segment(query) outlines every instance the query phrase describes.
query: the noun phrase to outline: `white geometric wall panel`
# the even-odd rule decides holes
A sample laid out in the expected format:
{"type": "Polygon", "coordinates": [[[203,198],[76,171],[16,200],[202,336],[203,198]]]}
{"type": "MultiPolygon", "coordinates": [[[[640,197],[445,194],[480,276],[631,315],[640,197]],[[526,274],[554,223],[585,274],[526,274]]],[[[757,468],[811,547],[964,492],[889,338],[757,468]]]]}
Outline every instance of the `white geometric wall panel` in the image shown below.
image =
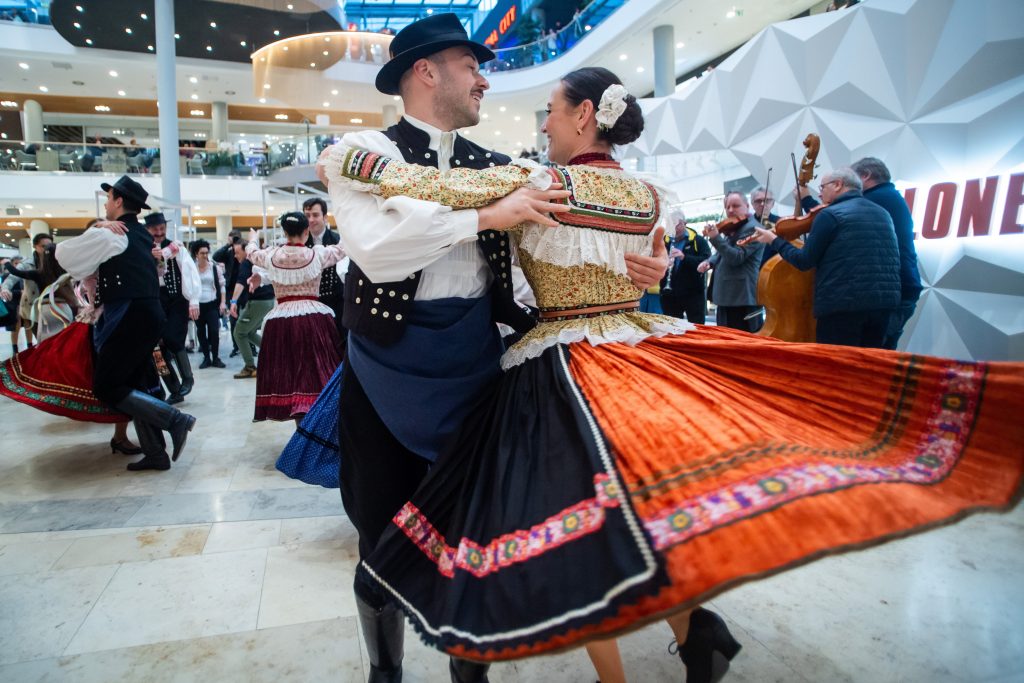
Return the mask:
{"type": "MultiPolygon", "coordinates": [[[[821,136],[820,168],[826,170],[871,155],[885,160],[898,184],[926,189],[936,181],[982,178],[1020,169],[1024,155],[1024,0],[871,0],[850,8],[770,25],[692,87],[669,97],[642,100],[647,122],[643,136],[624,151],[628,157],[729,149],[754,177],[762,180],[773,166],[772,189],[779,195],[791,194],[794,186],[789,155],[803,156],[802,140],[809,131],[821,136]]],[[[916,243],[926,290],[900,348],[967,359],[1024,359],[1024,239],[998,233],[998,215],[988,237],[922,239],[919,229],[916,243]]]]}

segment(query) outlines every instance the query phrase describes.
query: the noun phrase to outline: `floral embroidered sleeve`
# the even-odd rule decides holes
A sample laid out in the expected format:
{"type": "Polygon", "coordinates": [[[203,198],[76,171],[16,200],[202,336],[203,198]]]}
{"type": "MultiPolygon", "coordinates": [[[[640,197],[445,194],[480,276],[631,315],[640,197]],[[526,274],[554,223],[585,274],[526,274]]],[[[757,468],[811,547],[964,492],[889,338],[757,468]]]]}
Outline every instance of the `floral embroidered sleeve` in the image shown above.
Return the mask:
{"type": "Polygon", "coordinates": [[[463,168],[457,168],[442,172],[435,168],[408,163],[370,152],[336,144],[322,162],[330,182],[343,182],[360,190],[389,198],[399,196],[436,202],[454,209],[474,208],[486,205],[526,185],[545,189],[552,181],[549,171],[537,164],[496,166],[479,170],[463,168]]]}

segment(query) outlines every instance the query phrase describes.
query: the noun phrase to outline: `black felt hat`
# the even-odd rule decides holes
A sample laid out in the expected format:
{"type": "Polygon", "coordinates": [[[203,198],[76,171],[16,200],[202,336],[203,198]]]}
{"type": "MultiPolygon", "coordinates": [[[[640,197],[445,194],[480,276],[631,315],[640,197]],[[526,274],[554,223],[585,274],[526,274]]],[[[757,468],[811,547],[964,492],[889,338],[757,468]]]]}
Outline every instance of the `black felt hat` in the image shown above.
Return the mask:
{"type": "Polygon", "coordinates": [[[144,223],[147,228],[156,225],[166,224],[167,221],[163,213],[159,212],[155,212],[147,215],[144,219],[144,223]]]}
{"type": "Polygon", "coordinates": [[[135,181],[126,175],[120,178],[112,185],[105,183],[101,183],[101,188],[105,193],[113,189],[121,196],[131,199],[140,204],[142,209],[151,209],[145,202],[148,200],[148,193],[141,184],[135,181]]]}
{"type": "Polygon", "coordinates": [[[471,49],[481,64],[494,59],[494,53],[484,45],[470,40],[462,24],[456,15],[451,13],[433,15],[408,25],[397,34],[390,44],[390,60],[381,69],[376,78],[375,87],[384,94],[396,95],[402,75],[418,60],[451,47],[463,45],[471,49]]]}

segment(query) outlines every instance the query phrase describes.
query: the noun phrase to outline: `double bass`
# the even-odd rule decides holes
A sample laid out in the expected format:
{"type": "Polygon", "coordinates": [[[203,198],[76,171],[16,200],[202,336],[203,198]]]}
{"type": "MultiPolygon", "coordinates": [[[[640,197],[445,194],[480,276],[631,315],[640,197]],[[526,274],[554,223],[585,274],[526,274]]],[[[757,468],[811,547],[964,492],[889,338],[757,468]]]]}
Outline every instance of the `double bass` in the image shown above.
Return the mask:
{"type": "MultiPolygon", "coordinates": [[[[758,334],[792,342],[815,342],[816,322],[813,316],[813,298],[814,270],[802,271],[788,263],[779,255],[775,255],[765,263],[760,272],[758,283],[758,300],[765,309],[765,322],[758,334]]],[[[819,206],[804,216],[798,200],[794,217],[780,218],[774,228],[776,233],[797,247],[804,246],[800,236],[808,232],[819,206]]],[[[811,132],[804,140],[805,153],[797,172],[794,156],[793,162],[797,185],[805,188],[815,177],[814,171],[820,144],[820,138],[811,132]]]]}

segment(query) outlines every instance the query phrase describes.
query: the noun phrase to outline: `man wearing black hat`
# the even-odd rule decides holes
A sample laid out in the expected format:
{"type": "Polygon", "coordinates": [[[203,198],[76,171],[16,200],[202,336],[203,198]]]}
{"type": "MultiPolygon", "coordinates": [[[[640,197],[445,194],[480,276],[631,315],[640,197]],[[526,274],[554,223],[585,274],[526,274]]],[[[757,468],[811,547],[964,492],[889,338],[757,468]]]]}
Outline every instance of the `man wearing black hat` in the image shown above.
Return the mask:
{"type": "Polygon", "coordinates": [[[162,377],[170,392],[166,402],[173,404],[181,402],[192,390],[194,383],[193,375],[185,345],[189,320],[198,319],[200,285],[198,271],[188,251],[181,243],[166,238],[167,222],[163,213],[156,212],[147,215],[144,220],[146,228],[153,239],[152,256],[156,260],[160,289],[160,303],[166,317],[161,334],[161,349],[168,363],[169,374],[162,377]],[[178,368],[175,375],[174,364],[178,368]]]}
{"type": "Polygon", "coordinates": [[[171,461],[178,459],[196,419],[145,393],[155,380],[151,352],[159,339],[164,316],[159,304],[159,292],[151,237],[137,218],[139,212],[147,207],[148,192],[137,182],[125,175],[112,185],[104,183],[100,186],[106,193],[106,227],[90,227],[80,236],[57,244],[57,261],[76,279],[86,279],[96,274],[97,306],[102,305],[102,314],[94,326],[95,358],[93,391],[99,399],[113,408],[132,417],[144,455],[142,460],[128,465],[128,470],[169,469],[171,461]],[[172,455],[168,457],[162,431],[168,431],[172,442],[172,455]]]}

